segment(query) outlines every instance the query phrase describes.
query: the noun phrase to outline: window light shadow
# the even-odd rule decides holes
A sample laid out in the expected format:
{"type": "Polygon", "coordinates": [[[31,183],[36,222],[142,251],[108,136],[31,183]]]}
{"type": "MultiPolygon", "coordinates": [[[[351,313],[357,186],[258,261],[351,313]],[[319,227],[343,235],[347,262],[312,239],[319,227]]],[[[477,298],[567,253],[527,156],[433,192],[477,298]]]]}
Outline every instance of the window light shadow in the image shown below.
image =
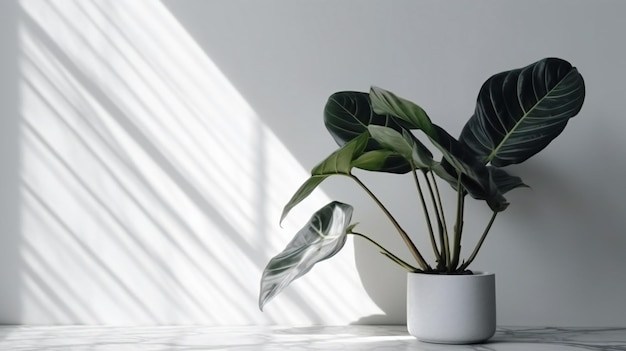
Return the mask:
{"type": "Polygon", "coordinates": [[[284,231],[277,224],[283,205],[308,174],[195,42],[161,3],[153,0],[134,2],[20,0],[19,56],[20,106],[20,200],[19,279],[14,300],[22,308],[9,317],[13,323],[186,324],[230,325],[269,324],[344,324],[380,311],[368,297],[342,293],[362,290],[350,247],[335,257],[331,265],[321,264],[305,278],[298,281],[261,314],[256,306],[260,275],[269,258],[279,252],[315,209],[330,201],[320,190],[284,221],[284,231]]]}

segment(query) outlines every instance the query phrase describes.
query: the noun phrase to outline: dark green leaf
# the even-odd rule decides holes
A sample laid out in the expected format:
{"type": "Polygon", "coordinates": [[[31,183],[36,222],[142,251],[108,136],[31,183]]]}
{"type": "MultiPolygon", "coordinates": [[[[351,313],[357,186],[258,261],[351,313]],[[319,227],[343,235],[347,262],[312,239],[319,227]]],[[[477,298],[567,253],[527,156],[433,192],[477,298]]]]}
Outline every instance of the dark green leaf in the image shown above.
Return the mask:
{"type": "Polygon", "coordinates": [[[520,187],[529,187],[525,184],[524,184],[520,177],[510,175],[505,171],[499,168],[488,166],[489,171],[492,179],[501,193],[504,194],[513,189],[520,187]]]}
{"type": "Polygon", "coordinates": [[[295,193],[285,206],[281,215],[280,222],[282,222],[292,208],[298,204],[311,194],[313,190],[327,178],[332,175],[349,175],[352,168],[352,162],[362,154],[369,137],[368,133],[364,133],[346,144],[334,152],[312,170],[312,176],[305,181],[295,193]]]}
{"type": "Polygon", "coordinates": [[[331,175],[319,175],[309,177],[298,189],[294,194],[287,204],[285,205],[279,222],[281,223],[291,210],[294,207],[310,195],[324,180],[331,175]]]}
{"type": "Polygon", "coordinates": [[[424,132],[435,146],[442,152],[444,159],[442,163],[443,168],[435,168],[436,173],[457,190],[458,174],[461,174],[461,182],[463,186],[472,197],[481,200],[485,200],[492,210],[499,212],[507,208],[508,204],[490,175],[488,168],[476,159],[469,149],[462,145],[453,137],[442,128],[432,123],[426,114],[419,106],[388,91],[378,88],[371,88],[373,110],[382,113],[386,113],[402,119],[411,124],[411,126],[424,132]]]}
{"type": "Polygon", "coordinates": [[[364,152],[364,153],[352,162],[352,167],[370,171],[378,171],[385,170],[392,173],[406,173],[406,164],[403,157],[397,153],[389,150],[384,150],[376,150],[364,152]],[[404,164],[403,168],[399,168],[395,172],[393,166],[400,163],[404,164]]]}
{"type": "Polygon", "coordinates": [[[334,93],[330,96],[324,110],[324,123],[329,132],[340,146],[364,133],[369,125],[380,125],[389,127],[394,129],[400,131],[403,127],[398,119],[388,115],[374,113],[371,106],[370,97],[369,93],[359,92],[346,91],[334,93]]]}
{"type": "Polygon", "coordinates": [[[370,92],[370,99],[371,99],[374,112],[380,114],[391,115],[399,118],[408,123],[414,129],[419,129],[430,136],[432,132],[432,124],[429,117],[421,107],[410,101],[399,97],[392,93],[383,89],[376,87],[371,87],[370,92]]]}
{"type": "Polygon", "coordinates": [[[350,222],[353,210],[352,206],[338,202],[331,202],[316,212],[309,221],[295,236],[282,252],[271,259],[262,274],[259,298],[259,306],[261,310],[269,301],[296,279],[307,273],[316,263],[331,257],[341,250],[345,243],[347,234],[347,229],[350,222]]]}
{"type": "Polygon", "coordinates": [[[495,166],[499,167],[511,164],[521,163],[544,148],[561,133],[570,118],[576,115],[581,109],[585,95],[585,87],[583,79],[579,72],[566,61],[556,58],[546,58],[523,68],[500,73],[493,76],[484,83],[479,93],[475,112],[463,129],[459,141],[467,148],[471,149],[478,159],[485,163],[491,162],[495,166]]]}
{"type": "MultiPolygon", "coordinates": [[[[409,128],[409,124],[395,117],[375,113],[372,109],[369,94],[362,92],[358,92],[344,91],[335,93],[329,97],[328,101],[324,109],[324,122],[327,129],[336,142],[340,146],[366,132],[369,125],[380,125],[389,127],[399,131],[409,128]]],[[[394,173],[406,173],[412,169],[403,158],[397,157],[391,157],[386,160],[384,165],[375,171],[394,173]]],[[[364,151],[370,151],[382,149],[378,143],[374,140],[370,139],[364,151]]]]}
{"type": "Polygon", "coordinates": [[[433,158],[432,153],[416,138],[407,130],[403,130],[401,133],[393,129],[382,126],[370,125],[368,129],[372,138],[376,140],[381,146],[397,153],[403,157],[411,164],[415,166],[415,168],[427,170],[431,170],[437,162],[433,158]]]}
{"type": "Polygon", "coordinates": [[[488,167],[484,165],[477,160],[452,137],[442,129],[435,125],[435,129],[439,135],[439,140],[444,141],[444,146],[438,146],[444,156],[442,163],[442,169],[435,169],[437,175],[448,182],[455,190],[459,191],[458,186],[458,178],[460,173],[460,178],[464,191],[474,198],[480,200],[484,200],[493,211],[498,212],[505,210],[508,206],[508,203],[504,197],[502,192],[492,177],[488,167]]]}
{"type": "Polygon", "coordinates": [[[353,167],[351,162],[363,153],[369,139],[369,135],[367,133],[363,133],[349,142],[345,144],[340,148],[334,152],[322,162],[312,169],[312,175],[330,175],[339,174],[348,175],[353,167]]]}

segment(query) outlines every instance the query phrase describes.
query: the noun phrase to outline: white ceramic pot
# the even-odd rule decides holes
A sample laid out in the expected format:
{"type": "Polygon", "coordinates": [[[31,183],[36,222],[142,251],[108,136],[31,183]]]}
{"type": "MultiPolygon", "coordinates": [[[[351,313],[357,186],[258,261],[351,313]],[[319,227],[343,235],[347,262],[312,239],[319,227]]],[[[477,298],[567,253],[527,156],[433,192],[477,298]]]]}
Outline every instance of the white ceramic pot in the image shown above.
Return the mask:
{"type": "Polygon", "coordinates": [[[485,341],[494,335],[496,326],[495,273],[474,272],[474,275],[451,275],[412,273],[408,273],[407,304],[407,325],[409,333],[422,341],[435,343],[456,344],[469,344],[485,341]]]}

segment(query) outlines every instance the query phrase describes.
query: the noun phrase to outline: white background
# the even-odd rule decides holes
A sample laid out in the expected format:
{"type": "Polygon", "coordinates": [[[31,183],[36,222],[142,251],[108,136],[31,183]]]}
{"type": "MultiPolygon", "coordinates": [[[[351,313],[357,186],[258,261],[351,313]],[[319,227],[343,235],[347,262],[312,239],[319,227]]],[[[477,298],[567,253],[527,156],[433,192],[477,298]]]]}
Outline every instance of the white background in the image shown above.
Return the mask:
{"type": "MultiPolygon", "coordinates": [[[[400,323],[405,322],[405,273],[363,242],[350,243],[340,254],[319,266],[259,312],[256,306],[259,276],[267,260],[281,249],[312,212],[332,198],[353,204],[360,228],[407,260],[411,257],[376,206],[349,179],[331,178],[290,216],[282,229],[276,224],[283,205],[307,176],[307,171],[336,148],[322,123],[322,110],[328,96],[338,90],[366,91],[375,84],[421,104],[435,122],[456,136],[473,110],[478,88],[490,75],[552,56],[568,59],[584,76],[588,93],[582,111],[544,152],[511,170],[532,187],[509,193],[510,208],[498,217],[473,269],[496,272],[499,325],[626,326],[625,217],[623,111],[626,52],[623,42],[625,3],[618,1],[492,1],[163,1],[9,1],[1,3],[2,23],[0,150],[0,323],[237,324],[293,324],[400,323]]],[[[425,228],[409,176],[357,173],[375,191],[427,252],[425,228]]],[[[490,216],[485,204],[475,203],[467,210],[465,249],[469,251],[490,216]]],[[[446,192],[446,201],[455,201],[452,193],[446,192]]]]}

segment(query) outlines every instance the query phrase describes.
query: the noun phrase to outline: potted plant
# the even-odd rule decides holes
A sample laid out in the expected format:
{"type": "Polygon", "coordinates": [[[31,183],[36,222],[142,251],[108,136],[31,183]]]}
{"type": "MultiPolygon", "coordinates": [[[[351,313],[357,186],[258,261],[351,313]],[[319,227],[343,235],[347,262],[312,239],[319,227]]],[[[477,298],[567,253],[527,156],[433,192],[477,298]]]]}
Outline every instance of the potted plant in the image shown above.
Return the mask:
{"type": "Polygon", "coordinates": [[[311,177],[306,180],[284,207],[281,220],[327,178],[336,175],[348,176],[365,191],[380,208],[397,231],[413,256],[414,262],[407,262],[381,246],[369,237],[355,230],[356,224],[351,224],[352,206],[338,202],[331,202],[316,212],[281,253],[270,260],[262,275],[259,302],[260,309],[294,280],[308,272],[318,262],[333,256],[342,248],[348,235],[354,235],[370,242],[392,261],[408,271],[407,321],[409,332],[420,340],[444,343],[471,343],[489,339],[495,332],[495,287],[494,274],[469,270],[497,215],[508,207],[508,203],[504,196],[509,190],[526,186],[519,177],[511,175],[501,167],[523,162],[543,149],[562,132],[569,119],[581,110],[585,94],[584,81],[578,70],[566,61],[558,58],[546,58],[525,67],[495,74],[482,85],[478,95],[476,108],[457,139],[432,122],[424,110],[417,105],[380,88],[372,87],[369,92],[338,92],[330,96],[324,110],[325,126],[340,147],[311,170],[311,177]],[[435,261],[427,262],[406,231],[370,189],[352,172],[354,168],[371,171],[410,175],[414,180],[435,261]],[[482,235],[469,254],[461,252],[465,203],[468,197],[487,203],[492,212],[482,235]],[[457,192],[454,214],[445,214],[439,183],[446,183],[457,192]],[[441,161],[436,160],[424,142],[437,149],[442,155],[441,161]]]}

